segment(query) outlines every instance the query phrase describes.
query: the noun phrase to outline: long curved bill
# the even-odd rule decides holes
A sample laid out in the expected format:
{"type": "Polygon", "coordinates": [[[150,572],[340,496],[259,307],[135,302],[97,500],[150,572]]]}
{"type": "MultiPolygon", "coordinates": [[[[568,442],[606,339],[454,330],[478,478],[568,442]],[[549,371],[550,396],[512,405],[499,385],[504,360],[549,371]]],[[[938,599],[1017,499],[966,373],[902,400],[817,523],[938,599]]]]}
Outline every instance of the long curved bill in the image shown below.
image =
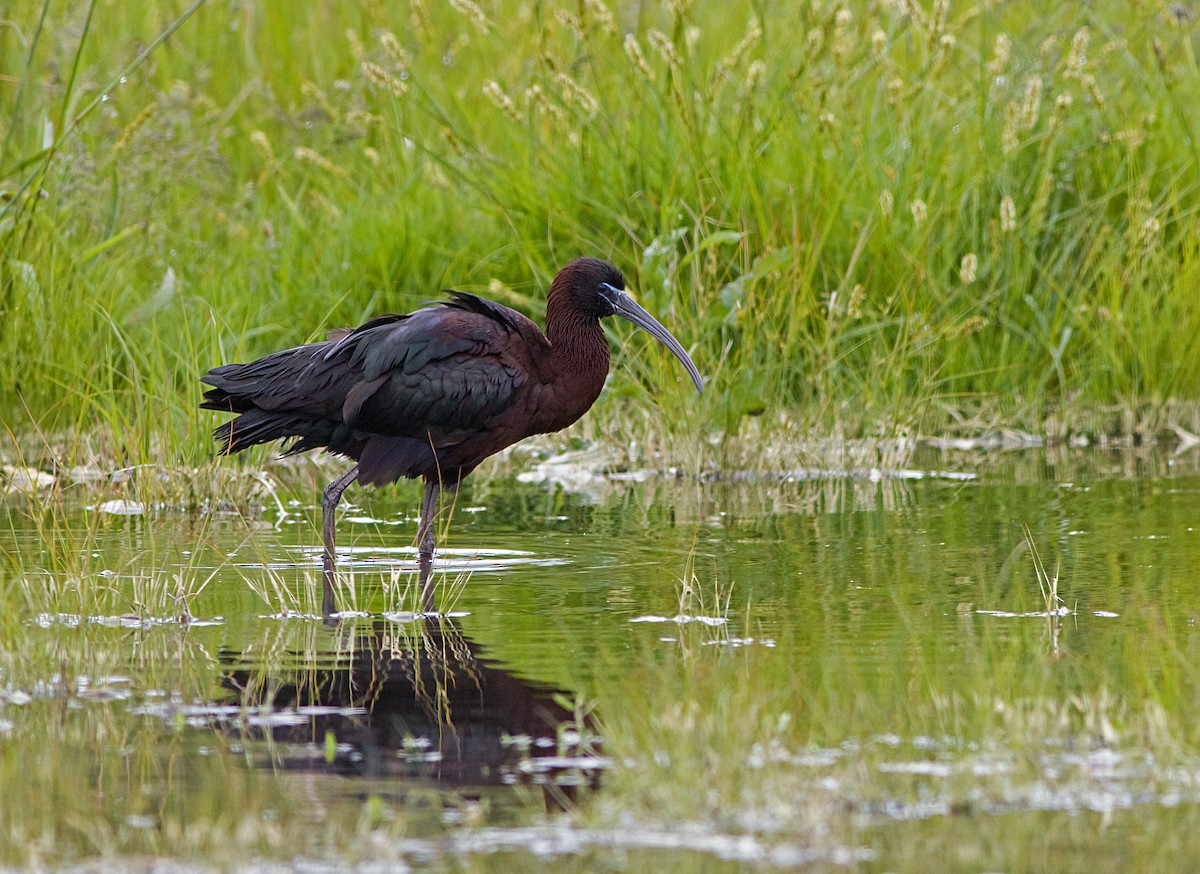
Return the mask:
{"type": "Polygon", "coordinates": [[[703,379],[698,369],[682,346],[671,333],[627,293],[607,283],[602,283],[604,296],[612,307],[614,315],[620,316],[646,331],[667,348],[683,365],[699,392],[704,392],[703,379]]]}

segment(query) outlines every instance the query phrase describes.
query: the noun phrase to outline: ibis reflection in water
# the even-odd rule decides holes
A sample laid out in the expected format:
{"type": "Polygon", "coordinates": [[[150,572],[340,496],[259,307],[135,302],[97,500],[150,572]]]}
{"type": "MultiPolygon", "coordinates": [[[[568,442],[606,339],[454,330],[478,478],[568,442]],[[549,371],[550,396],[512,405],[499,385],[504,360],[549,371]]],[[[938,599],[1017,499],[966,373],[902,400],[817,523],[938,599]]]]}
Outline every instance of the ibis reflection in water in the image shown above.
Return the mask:
{"type": "Polygon", "coordinates": [[[304,770],[349,776],[430,781],[454,789],[531,783],[543,786],[549,806],[567,806],[580,785],[593,785],[606,762],[599,753],[600,740],[588,715],[567,706],[572,698],[562,690],[514,675],[489,658],[446,617],[433,617],[409,624],[380,621],[355,626],[335,652],[288,654],[271,665],[256,664],[237,652],[222,653],[223,685],[241,711],[254,711],[260,718],[239,724],[250,740],[270,741],[272,766],[285,770],[304,770]]]}
{"type": "Polygon", "coordinates": [[[556,274],[547,297],[545,334],[526,316],[498,303],[467,293],[450,291],[450,300],[405,314],[380,316],[355,329],[333,333],[328,340],[281,351],[249,363],[218,366],[201,378],[208,386],[201,407],[239,414],[216,429],[215,436],[224,453],[235,453],[260,443],[291,438],[288,454],[320,448],[355,460],[354,466],[327,486],[323,495],[323,611],[328,617],[337,611],[335,591],[335,511],[344,490],[355,481],[381,486],[405,478],[423,478],[425,486],[418,537],[421,591],[426,609],[433,609],[430,575],[434,550],[433,521],[441,489],[452,490],[486,458],[528,436],[561,430],[579,419],[597,399],[609,370],[609,346],[599,320],[618,315],[650,333],[681,361],[699,392],[704,390],[702,376],[680,343],[626,292],[623,276],[611,263],[579,257],[556,274]]]}

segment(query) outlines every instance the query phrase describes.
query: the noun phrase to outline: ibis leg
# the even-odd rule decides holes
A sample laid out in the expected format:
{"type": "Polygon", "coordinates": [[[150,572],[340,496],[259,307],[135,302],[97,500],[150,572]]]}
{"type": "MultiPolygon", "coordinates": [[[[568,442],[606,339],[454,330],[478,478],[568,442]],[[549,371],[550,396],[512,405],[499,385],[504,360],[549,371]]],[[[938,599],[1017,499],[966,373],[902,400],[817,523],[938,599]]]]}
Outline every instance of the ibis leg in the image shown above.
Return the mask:
{"type": "Polygon", "coordinates": [[[337,611],[334,582],[335,576],[334,566],[336,558],[335,549],[335,511],[345,489],[359,477],[359,468],[356,463],[348,472],[332,482],[324,489],[322,500],[323,528],[323,589],[322,612],[327,617],[337,611]]]}
{"type": "Polygon", "coordinates": [[[435,545],[434,528],[434,520],[437,512],[440,487],[436,480],[426,479],[425,493],[422,505],[418,536],[419,584],[421,588],[422,609],[431,613],[434,609],[433,584],[430,578],[435,545]]]}

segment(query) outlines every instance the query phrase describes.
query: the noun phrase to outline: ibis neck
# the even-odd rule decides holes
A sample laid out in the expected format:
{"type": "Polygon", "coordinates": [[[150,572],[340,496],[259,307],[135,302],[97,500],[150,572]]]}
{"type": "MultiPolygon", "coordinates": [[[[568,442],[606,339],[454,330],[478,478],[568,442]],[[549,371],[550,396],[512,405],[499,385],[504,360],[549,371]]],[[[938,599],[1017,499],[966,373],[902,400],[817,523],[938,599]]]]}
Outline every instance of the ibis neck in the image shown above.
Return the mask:
{"type": "Polygon", "coordinates": [[[610,358],[608,341],[598,319],[587,317],[575,311],[559,311],[548,306],[546,335],[551,344],[559,373],[576,375],[596,374],[601,384],[608,371],[610,358]]]}
{"type": "Polygon", "coordinates": [[[585,412],[598,397],[608,373],[610,358],[608,341],[598,319],[593,316],[584,314],[568,297],[552,294],[547,302],[546,335],[551,347],[548,373],[544,372],[544,378],[556,386],[555,393],[560,405],[555,418],[569,424],[585,412]]]}

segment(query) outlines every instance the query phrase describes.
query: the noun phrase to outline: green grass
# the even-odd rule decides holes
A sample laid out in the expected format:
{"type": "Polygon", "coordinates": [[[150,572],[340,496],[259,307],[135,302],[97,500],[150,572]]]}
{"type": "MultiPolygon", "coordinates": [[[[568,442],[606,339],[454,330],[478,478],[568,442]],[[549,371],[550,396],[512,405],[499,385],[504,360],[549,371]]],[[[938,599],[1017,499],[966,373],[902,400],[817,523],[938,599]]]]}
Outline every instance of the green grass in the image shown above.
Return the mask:
{"type": "Polygon", "coordinates": [[[1049,12],[1023,4],[861,3],[796,10],[755,3],[642,5],[636,13],[591,0],[566,4],[202,4],[46,3],[0,3],[0,198],[0,415],[14,434],[10,452],[37,464],[202,464],[214,418],[195,410],[204,369],[318,337],[328,328],[419,305],[445,286],[484,291],[537,317],[554,269],[580,252],[608,257],[624,269],[643,300],[688,346],[712,388],[697,399],[669,356],[619,327],[616,377],[581,436],[666,451],[688,466],[724,461],[752,415],[765,414],[753,433],[762,443],[833,431],[856,437],[1014,427],[1055,436],[1154,433],[1176,422],[1199,431],[1200,246],[1195,118],[1200,118],[1195,20],[1162,3],[1063,5],[1049,12]]]}

